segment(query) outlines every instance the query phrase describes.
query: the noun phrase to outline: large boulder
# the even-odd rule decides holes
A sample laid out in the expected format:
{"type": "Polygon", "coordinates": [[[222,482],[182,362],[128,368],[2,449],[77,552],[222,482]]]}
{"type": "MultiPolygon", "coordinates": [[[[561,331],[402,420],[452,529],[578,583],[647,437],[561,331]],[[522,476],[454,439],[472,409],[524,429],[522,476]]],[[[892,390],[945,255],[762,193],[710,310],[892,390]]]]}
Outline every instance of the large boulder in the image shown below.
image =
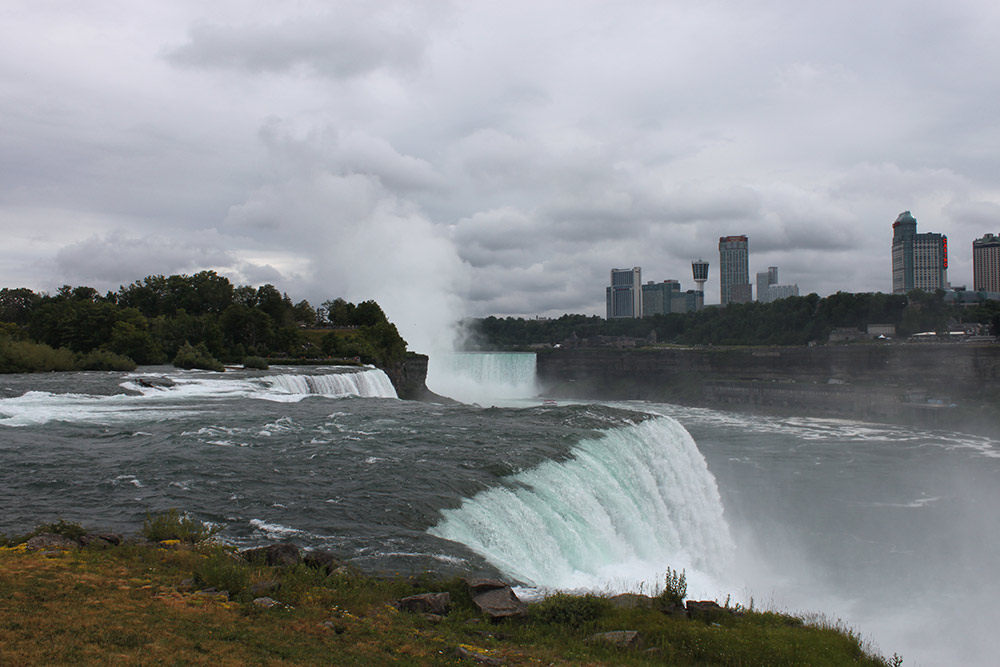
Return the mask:
{"type": "Polygon", "coordinates": [[[527,614],[527,606],[519,600],[509,585],[499,580],[475,578],[465,580],[473,603],[492,620],[499,620],[514,617],[522,617],[527,614]]]}
{"type": "Polygon", "coordinates": [[[260,563],[272,566],[286,566],[299,564],[302,560],[298,547],[288,542],[248,549],[239,552],[240,557],[244,560],[251,563],[260,563]]]}
{"type": "Polygon", "coordinates": [[[93,548],[102,549],[120,545],[123,540],[122,536],[114,533],[87,533],[80,537],[79,541],[83,546],[93,548]]]}

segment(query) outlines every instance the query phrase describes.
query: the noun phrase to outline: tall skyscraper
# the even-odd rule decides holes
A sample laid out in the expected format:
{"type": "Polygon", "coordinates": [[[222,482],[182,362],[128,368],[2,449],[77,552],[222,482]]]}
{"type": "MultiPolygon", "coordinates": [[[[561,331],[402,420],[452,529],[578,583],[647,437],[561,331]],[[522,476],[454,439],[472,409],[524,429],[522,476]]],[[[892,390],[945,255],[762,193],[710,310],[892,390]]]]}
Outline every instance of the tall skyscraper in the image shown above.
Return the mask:
{"type": "Polygon", "coordinates": [[[720,259],[720,299],[723,306],[732,303],[746,303],[752,301],[752,288],[749,281],[748,256],[748,239],[746,235],[720,237],[719,245],[720,259]]]}
{"type": "Polygon", "coordinates": [[[988,232],[981,238],[973,241],[973,251],[974,291],[981,291],[1000,292],[1000,237],[988,232]]]}
{"type": "Polygon", "coordinates": [[[903,211],[893,223],[892,261],[892,293],[905,293],[915,289],[931,291],[948,287],[947,274],[948,261],[946,236],[938,233],[917,233],[917,221],[909,211],[903,211]]]}
{"type": "Polygon", "coordinates": [[[610,273],[610,285],[606,290],[607,319],[620,318],[641,318],[642,310],[641,267],[634,267],[630,269],[612,269],[610,273]]]}

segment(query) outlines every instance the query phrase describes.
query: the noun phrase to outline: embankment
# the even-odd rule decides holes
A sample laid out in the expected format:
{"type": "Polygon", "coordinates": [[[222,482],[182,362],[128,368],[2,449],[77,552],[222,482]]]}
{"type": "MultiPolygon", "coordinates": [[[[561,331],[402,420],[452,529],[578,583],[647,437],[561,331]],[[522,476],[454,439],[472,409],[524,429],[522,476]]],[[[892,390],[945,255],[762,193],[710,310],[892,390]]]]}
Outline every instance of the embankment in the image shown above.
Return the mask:
{"type": "Polygon", "coordinates": [[[614,400],[650,400],[711,407],[727,406],[762,411],[787,411],[901,423],[914,423],[1000,434],[1000,418],[993,414],[1000,398],[1000,344],[867,344],[805,347],[734,348],[660,348],[621,350],[602,348],[558,349],[538,353],[537,376],[544,395],[554,397],[614,400]]]}

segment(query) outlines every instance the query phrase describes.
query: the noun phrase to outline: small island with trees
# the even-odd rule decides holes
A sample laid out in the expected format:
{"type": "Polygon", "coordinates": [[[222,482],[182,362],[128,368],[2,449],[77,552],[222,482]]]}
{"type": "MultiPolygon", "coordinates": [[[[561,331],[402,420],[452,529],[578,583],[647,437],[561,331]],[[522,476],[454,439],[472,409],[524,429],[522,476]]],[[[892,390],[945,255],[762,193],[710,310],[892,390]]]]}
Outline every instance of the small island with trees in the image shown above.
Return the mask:
{"type": "Polygon", "coordinates": [[[372,364],[384,368],[400,362],[407,356],[406,342],[374,299],[355,304],[338,297],[314,307],[306,299],[296,303],[269,283],[259,287],[236,286],[212,270],[189,275],[150,276],[103,295],[90,286],[63,286],[54,294],[40,294],[26,288],[0,288],[0,373],[82,370],[132,370],[138,365],[173,363],[179,367],[223,370],[223,364],[243,364],[249,367],[266,367],[267,363],[339,362],[372,364]]]}

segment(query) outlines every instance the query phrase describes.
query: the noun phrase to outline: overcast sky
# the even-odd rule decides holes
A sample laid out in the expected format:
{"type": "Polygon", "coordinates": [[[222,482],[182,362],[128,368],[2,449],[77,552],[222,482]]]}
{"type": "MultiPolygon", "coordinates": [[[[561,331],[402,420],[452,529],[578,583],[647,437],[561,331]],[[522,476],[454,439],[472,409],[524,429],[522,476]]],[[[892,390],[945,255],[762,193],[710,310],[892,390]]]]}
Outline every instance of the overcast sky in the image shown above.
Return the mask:
{"type": "Polygon", "coordinates": [[[678,279],[692,289],[690,262],[701,257],[712,263],[705,302],[718,304],[718,237],[748,234],[751,274],[778,265],[781,283],[798,283],[801,292],[890,291],[891,223],[902,210],[911,210],[921,230],[949,235],[952,284],[971,286],[971,240],[1000,230],[1000,6],[993,2],[601,1],[412,2],[44,0],[14,1],[0,5],[0,285],[51,291],[63,284],[92,285],[104,292],[148,275],[217,270],[239,284],[272,283],[295,299],[377,299],[417,349],[428,346],[426,322],[463,316],[602,314],[610,268],[641,266],[644,280],[678,279]]]}

